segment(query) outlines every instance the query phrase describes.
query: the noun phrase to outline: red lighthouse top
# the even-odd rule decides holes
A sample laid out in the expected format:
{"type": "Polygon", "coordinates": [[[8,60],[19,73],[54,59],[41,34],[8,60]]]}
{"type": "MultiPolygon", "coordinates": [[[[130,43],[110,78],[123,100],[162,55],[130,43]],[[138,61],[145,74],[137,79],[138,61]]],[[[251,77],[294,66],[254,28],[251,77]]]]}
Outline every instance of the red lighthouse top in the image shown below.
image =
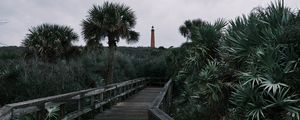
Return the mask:
{"type": "Polygon", "coordinates": [[[151,33],[151,48],[155,48],[155,36],[154,31],[155,33],[154,26],[152,26],[151,33]]]}

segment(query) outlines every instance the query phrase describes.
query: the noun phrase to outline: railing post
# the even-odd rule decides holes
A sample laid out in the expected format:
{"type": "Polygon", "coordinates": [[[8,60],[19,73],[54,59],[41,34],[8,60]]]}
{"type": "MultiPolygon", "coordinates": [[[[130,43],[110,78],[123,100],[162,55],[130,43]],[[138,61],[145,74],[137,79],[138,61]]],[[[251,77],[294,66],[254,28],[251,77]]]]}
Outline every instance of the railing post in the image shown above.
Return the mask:
{"type": "Polygon", "coordinates": [[[60,110],[60,119],[62,119],[65,115],[65,104],[62,104],[59,106],[60,110]]]}
{"type": "Polygon", "coordinates": [[[131,83],[130,85],[130,89],[133,90],[129,93],[131,93],[130,95],[131,97],[134,93],[134,91],[133,88],[134,90],[133,84],[135,83],[131,83]]]}
{"type": "MultiPolygon", "coordinates": [[[[80,93],[79,98],[77,103],[78,105],[78,110],[79,112],[82,111],[83,107],[82,105],[83,105],[82,101],[83,103],[83,97],[82,99],[83,95],[81,94],[80,93]]],[[[78,120],[81,120],[81,116],[80,117],[79,115],[78,120]]]]}
{"type": "Polygon", "coordinates": [[[90,102],[90,105],[92,110],[91,113],[91,117],[93,117],[95,112],[94,109],[95,111],[95,96],[93,96],[95,95],[91,96],[90,100],[91,98],[90,102]]]}
{"type": "MultiPolygon", "coordinates": [[[[100,103],[103,102],[104,98],[103,97],[104,92],[101,92],[100,95],[100,103]]],[[[99,112],[103,112],[103,105],[101,105],[99,110],[101,111],[99,112]]]]}
{"type": "Polygon", "coordinates": [[[127,99],[128,95],[128,85],[125,85],[124,87],[126,92],[124,96],[125,96],[125,99],[127,99]]]}
{"type": "Polygon", "coordinates": [[[113,88],[113,96],[111,96],[116,99],[113,100],[113,105],[117,103],[118,99],[117,101],[117,98],[115,98],[117,96],[117,87],[116,85],[114,90],[113,88]]]}
{"type": "Polygon", "coordinates": [[[113,90],[109,90],[109,97],[108,97],[110,100],[110,102],[109,107],[110,105],[110,108],[113,103],[112,97],[114,93],[114,88],[113,90]]]}
{"type": "Polygon", "coordinates": [[[46,112],[47,113],[45,109],[45,105],[43,103],[40,107],[39,105],[40,110],[36,112],[36,118],[39,120],[45,119],[46,116],[46,112]]]}
{"type": "Polygon", "coordinates": [[[135,83],[132,84],[133,94],[135,94],[137,89],[136,88],[135,83]]]}
{"type": "Polygon", "coordinates": [[[117,97],[119,93],[119,88],[116,84],[115,95],[114,97],[117,99],[115,100],[117,104],[119,101],[119,97],[117,97]]]}

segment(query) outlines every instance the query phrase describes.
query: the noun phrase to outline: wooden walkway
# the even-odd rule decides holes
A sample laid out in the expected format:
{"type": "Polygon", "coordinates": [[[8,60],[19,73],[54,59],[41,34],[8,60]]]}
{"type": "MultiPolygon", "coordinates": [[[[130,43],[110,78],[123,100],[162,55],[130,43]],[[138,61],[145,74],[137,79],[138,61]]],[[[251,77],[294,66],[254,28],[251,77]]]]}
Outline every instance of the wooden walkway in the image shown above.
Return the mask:
{"type": "Polygon", "coordinates": [[[44,120],[47,116],[48,110],[54,108],[60,108],[56,111],[57,115],[57,119],[68,120],[77,119],[86,120],[89,118],[96,120],[166,120],[174,120],[168,115],[170,110],[171,103],[172,97],[172,88],[173,90],[172,79],[165,83],[162,78],[147,78],[143,77],[118,83],[111,84],[103,87],[93,88],[57,95],[34,99],[26,101],[15,103],[7,104],[0,108],[0,120],[12,120],[15,118],[24,118],[28,117],[32,118],[36,120],[44,120]],[[108,106],[113,103],[117,102],[122,99],[126,99],[123,101],[118,103],[105,111],[100,113],[99,111],[103,109],[104,106],[108,106]],[[155,86],[162,86],[164,83],[164,87],[152,87],[155,86]],[[91,117],[95,113],[97,115],[91,117]]]}
{"type": "Polygon", "coordinates": [[[138,93],[130,97],[126,100],[117,104],[114,106],[109,110],[104,111],[104,112],[99,114],[95,116],[94,120],[147,120],[148,118],[148,109],[150,106],[152,102],[162,89],[163,88],[155,87],[148,87],[142,90],[138,93]]]}

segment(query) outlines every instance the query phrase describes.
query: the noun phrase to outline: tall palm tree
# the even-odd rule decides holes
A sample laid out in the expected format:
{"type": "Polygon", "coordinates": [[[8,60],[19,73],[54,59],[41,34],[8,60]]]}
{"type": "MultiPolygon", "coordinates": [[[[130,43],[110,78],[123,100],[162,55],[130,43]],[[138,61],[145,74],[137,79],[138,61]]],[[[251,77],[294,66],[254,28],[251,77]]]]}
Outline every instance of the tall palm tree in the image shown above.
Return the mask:
{"type": "Polygon", "coordinates": [[[98,44],[102,40],[108,39],[109,50],[108,54],[109,58],[108,69],[108,74],[106,82],[106,84],[109,84],[113,82],[113,74],[115,50],[117,45],[115,44],[121,39],[126,39],[127,43],[137,42],[140,34],[132,30],[136,24],[136,17],[133,10],[131,9],[127,6],[123,4],[105,2],[102,6],[94,5],[92,9],[89,10],[89,14],[85,20],[83,20],[82,24],[83,30],[82,32],[87,43],[89,43],[89,41],[94,41],[96,40],[98,44]]]}
{"type": "Polygon", "coordinates": [[[26,35],[26,38],[22,41],[22,45],[23,45],[28,48],[28,53],[31,53],[41,58],[46,61],[52,61],[56,58],[61,57],[66,57],[68,52],[72,46],[72,42],[76,41],[78,40],[78,36],[74,31],[73,33],[73,29],[67,26],[62,26],[54,24],[43,24],[38,26],[37,26],[30,29],[29,30],[30,33],[26,35]]]}

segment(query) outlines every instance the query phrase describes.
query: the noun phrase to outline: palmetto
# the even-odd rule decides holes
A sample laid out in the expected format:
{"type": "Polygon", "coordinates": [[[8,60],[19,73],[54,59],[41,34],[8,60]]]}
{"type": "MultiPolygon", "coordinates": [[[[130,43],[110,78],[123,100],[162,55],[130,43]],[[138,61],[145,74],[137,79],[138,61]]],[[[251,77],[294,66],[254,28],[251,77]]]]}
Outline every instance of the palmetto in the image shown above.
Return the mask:
{"type": "Polygon", "coordinates": [[[139,37],[139,33],[133,31],[133,29],[136,23],[136,18],[133,10],[123,4],[121,4],[105,2],[102,6],[99,6],[95,5],[89,10],[89,14],[85,20],[83,20],[82,25],[83,29],[82,34],[83,32],[84,37],[88,44],[92,43],[95,44],[100,44],[100,41],[105,40],[106,37],[108,40],[109,50],[108,54],[109,58],[108,69],[108,75],[106,83],[109,84],[113,82],[113,75],[114,57],[117,41],[118,43],[120,39],[125,39],[128,43],[137,42],[137,41],[139,37]]]}
{"type": "Polygon", "coordinates": [[[238,120],[242,119],[263,120],[261,119],[274,120],[300,120],[300,104],[299,91],[300,79],[299,75],[300,71],[299,62],[299,48],[300,16],[284,5],[284,1],[279,1],[275,3],[271,3],[268,7],[264,8],[259,7],[254,9],[249,15],[244,15],[232,21],[226,27],[226,22],[220,20],[213,24],[203,21],[199,19],[186,21],[180,28],[180,33],[191,41],[185,44],[181,47],[186,50],[184,59],[182,63],[184,67],[180,70],[175,78],[177,85],[176,89],[178,89],[180,93],[174,104],[183,108],[177,109],[178,119],[183,119],[187,118],[192,119],[223,119],[234,119],[238,120]],[[187,106],[193,106],[189,112],[185,111],[187,106]]]}
{"type": "Polygon", "coordinates": [[[63,26],[52,24],[43,24],[36,27],[29,29],[29,33],[23,41],[22,44],[26,47],[28,48],[28,52],[44,59],[45,60],[52,60],[61,57],[66,57],[68,52],[71,47],[73,42],[78,40],[78,36],[77,34],[73,32],[73,29],[67,26],[63,26]]]}
{"type": "Polygon", "coordinates": [[[299,113],[300,109],[299,104],[299,97],[289,91],[290,87],[287,81],[299,79],[299,77],[295,78],[299,60],[297,60],[298,58],[293,57],[294,51],[289,48],[290,44],[285,42],[289,39],[284,37],[285,30],[284,27],[291,23],[296,15],[288,8],[284,6],[283,2],[279,1],[276,3],[272,3],[266,8],[258,8],[252,11],[249,16],[244,16],[230,22],[230,26],[226,37],[223,44],[223,53],[230,57],[231,61],[238,66],[244,65],[242,67],[237,69],[237,74],[240,79],[240,84],[238,84],[232,96],[232,101],[238,112],[236,115],[242,118],[251,119],[283,119],[282,115],[291,119],[299,119],[299,113]],[[280,115],[273,115],[276,111],[280,115]]]}
{"type": "MultiPolygon", "coordinates": [[[[183,36],[188,38],[192,41],[182,47],[186,50],[185,57],[183,61],[183,67],[178,73],[176,77],[176,83],[181,83],[176,86],[180,93],[177,100],[176,99],[175,104],[182,107],[184,109],[178,109],[176,119],[198,119],[199,117],[204,118],[216,119],[219,117],[224,115],[225,110],[220,108],[225,107],[228,102],[223,101],[224,96],[222,91],[226,89],[225,84],[221,81],[223,80],[219,74],[222,70],[221,65],[217,59],[219,58],[218,51],[219,42],[223,36],[223,31],[226,24],[225,20],[219,19],[215,23],[211,23],[198,19],[192,21],[193,25],[189,26],[187,34],[183,34],[183,36]],[[209,112],[219,113],[217,114],[206,114],[209,112]],[[190,109],[189,112],[185,110],[190,109]]],[[[186,21],[184,25],[180,27],[180,32],[186,27],[190,21],[186,21]]]]}

